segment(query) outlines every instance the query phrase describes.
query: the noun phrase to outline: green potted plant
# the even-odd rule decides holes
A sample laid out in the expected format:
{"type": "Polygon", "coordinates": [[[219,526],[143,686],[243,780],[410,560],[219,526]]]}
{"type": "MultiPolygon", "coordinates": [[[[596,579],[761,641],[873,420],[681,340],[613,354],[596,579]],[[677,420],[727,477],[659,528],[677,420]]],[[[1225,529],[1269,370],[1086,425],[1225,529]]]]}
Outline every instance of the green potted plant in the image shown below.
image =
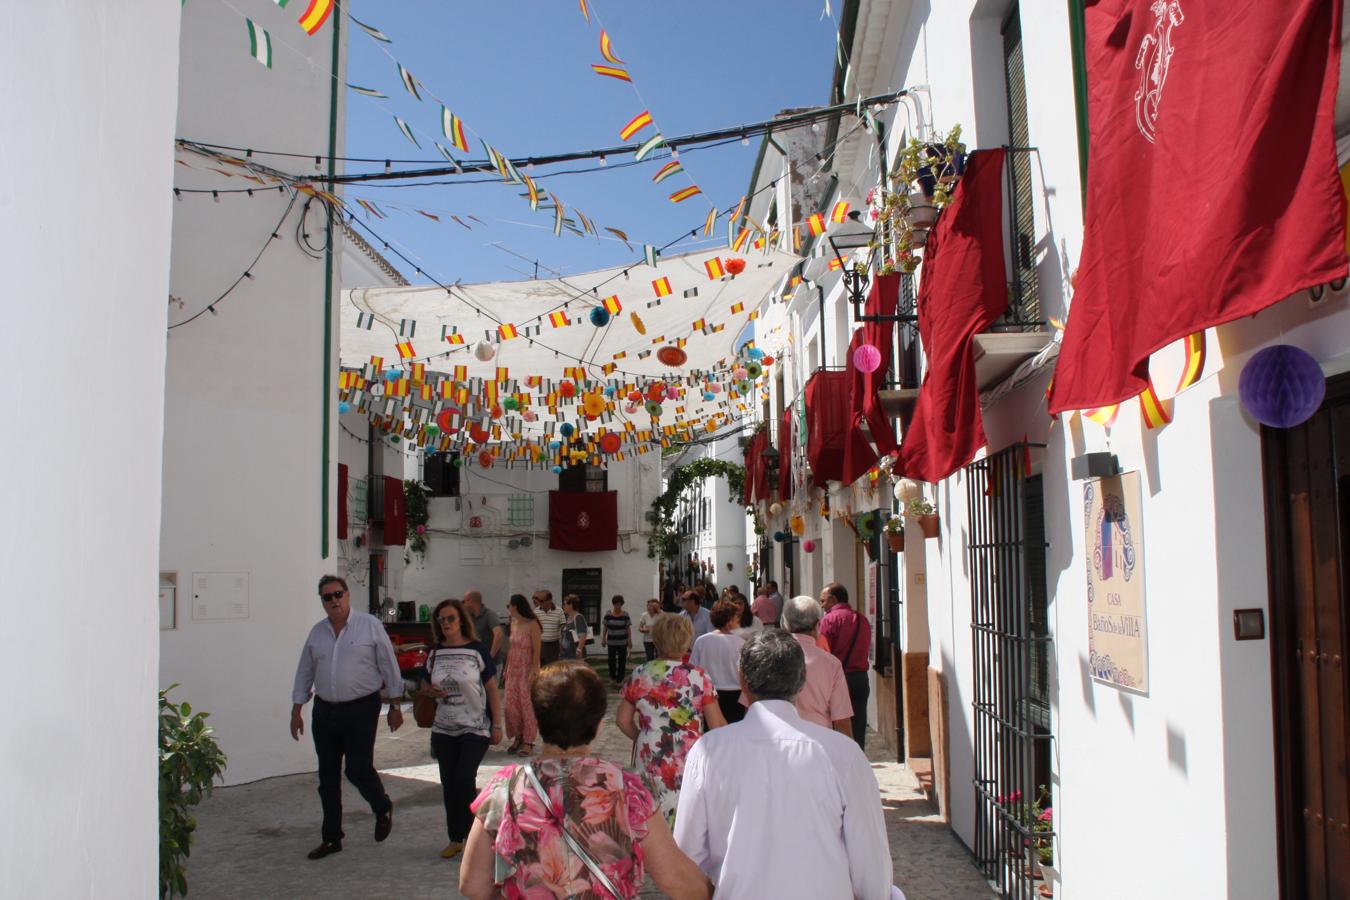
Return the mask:
{"type": "Polygon", "coordinates": [[[936,222],[941,209],[950,203],[957,183],[964,169],[965,145],[960,141],[961,129],[957,124],[945,135],[940,134],[928,142],[912,139],[901,149],[894,168],[883,184],[868,194],[869,217],[877,228],[877,234],[890,251],[881,261],[881,273],[914,271],[921,260],[913,251],[925,245],[928,231],[936,222]]]}
{"type": "Polygon", "coordinates": [[[921,497],[916,497],[909,501],[906,508],[906,514],[916,520],[926,539],[937,537],[939,533],[939,520],[936,508],[933,503],[921,497]]]}
{"type": "Polygon", "coordinates": [[[898,515],[892,515],[887,520],[884,527],[886,538],[890,549],[895,553],[903,552],[905,544],[905,538],[903,524],[903,517],[898,515]]]}
{"type": "Polygon", "coordinates": [[[205,722],[207,713],[194,713],[188,703],[175,704],[167,698],[168,692],[179,685],[175,684],[159,693],[159,817],[160,829],[159,886],[161,898],[187,895],[186,860],[190,853],[196,821],[189,811],[212,792],[215,778],[225,769],[226,757],[212,736],[212,730],[205,722]]]}

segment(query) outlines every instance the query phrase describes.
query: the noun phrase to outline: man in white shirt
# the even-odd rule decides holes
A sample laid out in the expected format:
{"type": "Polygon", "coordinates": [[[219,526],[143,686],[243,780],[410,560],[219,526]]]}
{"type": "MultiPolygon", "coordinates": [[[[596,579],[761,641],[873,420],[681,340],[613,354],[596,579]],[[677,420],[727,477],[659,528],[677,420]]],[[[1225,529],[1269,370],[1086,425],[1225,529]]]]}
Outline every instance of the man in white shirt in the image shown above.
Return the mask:
{"type": "Polygon", "coordinates": [[[533,595],[535,611],[541,630],[540,665],[546,665],[559,659],[561,648],[561,631],[565,622],[565,613],[554,604],[552,593],[546,589],[539,589],[533,595]]]}
{"type": "Polygon", "coordinates": [[[704,734],[688,754],[676,816],[675,840],[714,882],[718,898],[809,897],[813,900],[885,900],[891,895],[892,865],[877,781],[862,751],[849,737],[803,720],[792,703],[807,678],[803,650],[789,633],[768,629],[747,639],[740,656],[740,686],[751,705],[743,721],[704,734]],[[783,845],[783,822],[793,822],[788,846],[783,845]]]}

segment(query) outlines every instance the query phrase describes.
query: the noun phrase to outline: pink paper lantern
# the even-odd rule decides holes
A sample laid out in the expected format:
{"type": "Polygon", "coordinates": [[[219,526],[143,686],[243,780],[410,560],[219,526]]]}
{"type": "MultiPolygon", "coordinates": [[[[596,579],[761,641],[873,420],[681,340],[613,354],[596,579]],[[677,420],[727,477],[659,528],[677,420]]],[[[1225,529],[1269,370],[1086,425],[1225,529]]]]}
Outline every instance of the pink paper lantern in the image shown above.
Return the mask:
{"type": "Polygon", "coordinates": [[[880,367],[882,358],[880,350],[876,346],[869,344],[862,344],[855,349],[853,355],[853,361],[855,368],[864,373],[873,373],[880,367]]]}
{"type": "Polygon", "coordinates": [[[813,552],[816,548],[816,542],[811,539],[805,539],[801,545],[804,552],[809,553],[813,552]]]}

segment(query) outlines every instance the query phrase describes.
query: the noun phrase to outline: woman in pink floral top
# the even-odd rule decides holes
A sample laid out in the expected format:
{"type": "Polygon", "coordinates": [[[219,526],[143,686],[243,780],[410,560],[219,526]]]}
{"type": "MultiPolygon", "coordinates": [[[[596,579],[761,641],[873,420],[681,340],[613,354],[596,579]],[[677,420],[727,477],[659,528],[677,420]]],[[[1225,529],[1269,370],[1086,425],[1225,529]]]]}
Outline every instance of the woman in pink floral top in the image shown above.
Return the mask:
{"type": "Polygon", "coordinates": [[[560,820],[552,814],[522,766],[506,766],[495,775],[471,807],[475,817],[460,873],[459,891],[468,898],[581,898],[585,900],[611,900],[611,893],[565,841],[563,828],[584,848],[623,900],[637,896],[649,871],[659,889],[675,898],[709,898],[712,889],[705,875],[678,848],[643,778],[619,765],[590,756],[590,749],[606,707],[606,692],[596,672],[581,663],[562,661],[545,667],[531,681],[531,699],[545,749],[532,766],[560,820]]]}
{"type": "Polygon", "coordinates": [[[635,669],[623,686],[622,699],[617,714],[617,725],[624,734],[634,740],[636,761],[660,794],[660,808],[668,824],[673,825],[686,756],[703,731],[727,724],[717,702],[717,694],[710,677],[700,668],[683,661],[693,641],[692,623],[687,616],[664,614],[653,625],[652,634],[658,658],[635,669]]]}

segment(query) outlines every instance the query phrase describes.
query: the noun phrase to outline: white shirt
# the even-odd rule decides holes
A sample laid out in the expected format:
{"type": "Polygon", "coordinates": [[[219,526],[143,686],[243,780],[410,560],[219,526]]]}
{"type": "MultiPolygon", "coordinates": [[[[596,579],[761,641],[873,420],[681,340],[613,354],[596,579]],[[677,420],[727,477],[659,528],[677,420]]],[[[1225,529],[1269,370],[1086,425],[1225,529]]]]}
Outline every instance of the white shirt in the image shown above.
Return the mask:
{"type": "Polygon", "coordinates": [[[541,630],[541,642],[559,642],[561,630],[565,622],[565,612],[561,609],[556,607],[547,611],[537,608],[535,610],[536,617],[540,624],[541,630]]]}
{"type": "Polygon", "coordinates": [[[700,667],[709,675],[717,691],[727,690],[739,691],[739,657],[744,641],[741,637],[715,631],[698,637],[694,642],[689,661],[693,665],[700,667]]]}
{"type": "Polygon", "coordinates": [[[815,900],[885,900],[891,895],[892,867],[878,784],[865,756],[851,738],[803,720],[790,702],[773,700],[752,703],[743,721],[705,733],[688,753],[673,833],[679,846],[714,881],[718,898],[811,898],[815,900]]]}
{"type": "Polygon", "coordinates": [[[328,619],[315,623],[309,634],[299,660],[293,686],[293,703],[303,704],[309,700],[311,689],[323,700],[334,703],[347,702],[380,691],[388,698],[401,698],[404,691],[403,681],[391,642],[381,622],[367,613],[352,610],[340,634],[335,634],[328,619]]]}

